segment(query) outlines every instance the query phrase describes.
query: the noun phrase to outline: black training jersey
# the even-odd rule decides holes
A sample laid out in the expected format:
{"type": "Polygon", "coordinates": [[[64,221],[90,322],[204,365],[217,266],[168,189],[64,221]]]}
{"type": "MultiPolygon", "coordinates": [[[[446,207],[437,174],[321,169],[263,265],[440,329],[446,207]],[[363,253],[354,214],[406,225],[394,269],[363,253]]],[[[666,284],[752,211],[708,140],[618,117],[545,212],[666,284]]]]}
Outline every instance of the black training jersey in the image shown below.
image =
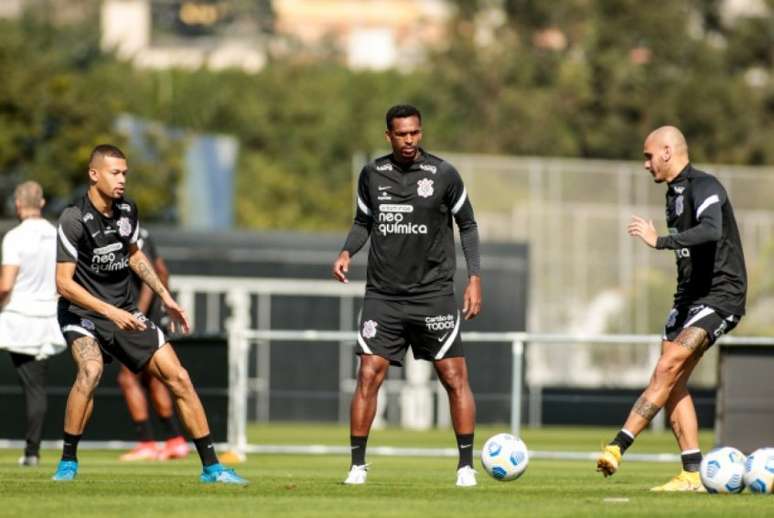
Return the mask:
{"type": "Polygon", "coordinates": [[[383,298],[428,297],[453,294],[453,279],[456,266],[452,220],[453,216],[461,230],[476,225],[473,210],[460,175],[451,164],[422,150],[419,158],[411,164],[401,166],[391,154],[375,159],[362,169],[358,182],[357,205],[355,224],[365,226],[370,232],[370,247],[367,272],[366,295],[383,298]]]}
{"type": "Polygon", "coordinates": [[[724,188],[716,178],[689,165],[668,185],[666,196],[666,216],[670,235],[658,238],[656,248],[675,250],[677,266],[677,288],[674,298],[676,306],[703,304],[737,316],[744,315],[747,287],[746,270],[741,242],[731,203],[724,188]]]}
{"type": "MultiPolygon", "coordinates": [[[[91,294],[103,301],[123,309],[134,307],[135,297],[130,282],[131,276],[128,262],[129,246],[138,242],[139,228],[137,209],[134,203],[126,199],[120,199],[113,202],[112,217],[105,216],[94,207],[86,194],[76,202],[64,210],[59,219],[57,262],[76,262],[74,280],[91,294]]],[[[65,306],[69,311],[81,312],[85,310],[60,297],[60,307],[65,306]]]]}

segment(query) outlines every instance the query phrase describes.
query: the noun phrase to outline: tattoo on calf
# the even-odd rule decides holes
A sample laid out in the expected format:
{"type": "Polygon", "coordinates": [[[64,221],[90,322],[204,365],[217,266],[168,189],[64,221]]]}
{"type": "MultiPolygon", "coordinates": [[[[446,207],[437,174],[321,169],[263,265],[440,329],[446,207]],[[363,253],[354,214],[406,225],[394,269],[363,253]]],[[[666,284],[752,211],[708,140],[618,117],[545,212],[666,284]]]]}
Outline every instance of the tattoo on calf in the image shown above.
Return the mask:
{"type": "Polygon", "coordinates": [[[632,411],[637,414],[649,421],[653,419],[660,409],[659,406],[649,401],[642,395],[636,402],[633,407],[632,411]]]}
{"type": "Polygon", "coordinates": [[[708,345],[709,339],[707,331],[697,327],[690,327],[683,329],[675,340],[675,342],[691,351],[701,351],[708,345]]]}

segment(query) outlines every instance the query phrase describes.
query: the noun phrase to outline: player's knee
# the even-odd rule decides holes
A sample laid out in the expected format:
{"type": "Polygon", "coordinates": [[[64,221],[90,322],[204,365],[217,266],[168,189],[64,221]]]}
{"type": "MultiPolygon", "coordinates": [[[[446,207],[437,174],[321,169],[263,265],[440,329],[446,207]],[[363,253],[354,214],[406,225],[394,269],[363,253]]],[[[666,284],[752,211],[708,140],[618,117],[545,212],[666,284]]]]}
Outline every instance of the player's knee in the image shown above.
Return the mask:
{"type": "Polygon", "coordinates": [[[361,389],[370,390],[378,389],[379,386],[383,377],[382,373],[379,370],[372,367],[364,366],[359,369],[358,383],[361,389]]]}
{"type": "Polygon", "coordinates": [[[447,390],[455,392],[461,392],[467,389],[468,381],[465,371],[461,369],[451,369],[444,373],[443,378],[443,383],[447,388],[447,390]]]}
{"type": "Polygon", "coordinates": [[[103,372],[103,365],[95,362],[89,362],[79,368],[78,376],[77,380],[83,387],[91,391],[95,389],[99,383],[103,372]]]}
{"type": "Polygon", "coordinates": [[[663,357],[659,360],[654,373],[656,380],[660,383],[671,385],[674,385],[677,381],[682,368],[683,364],[679,359],[671,357],[663,357]]]}
{"type": "Polygon", "coordinates": [[[169,378],[168,383],[170,389],[175,395],[181,396],[193,391],[193,385],[189,373],[182,365],[174,374],[174,375],[169,378]]]}

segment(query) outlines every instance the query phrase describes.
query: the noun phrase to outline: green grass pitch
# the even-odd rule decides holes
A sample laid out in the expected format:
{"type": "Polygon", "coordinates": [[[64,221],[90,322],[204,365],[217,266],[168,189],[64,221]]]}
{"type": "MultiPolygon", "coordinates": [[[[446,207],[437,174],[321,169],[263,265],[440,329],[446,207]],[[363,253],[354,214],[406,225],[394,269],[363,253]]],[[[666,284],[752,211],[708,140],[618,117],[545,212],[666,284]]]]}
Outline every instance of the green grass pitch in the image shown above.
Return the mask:
{"type": "MultiPolygon", "coordinates": [[[[370,457],[369,483],[362,487],[348,487],[341,484],[349,465],[347,456],[253,455],[236,469],[252,483],[247,487],[204,486],[198,483],[199,462],[194,453],[187,460],[162,463],[119,463],[116,451],[81,451],[79,479],[72,483],[54,483],[50,481],[59,452],[45,450],[40,468],[23,469],[14,464],[20,452],[0,449],[0,516],[36,517],[95,516],[291,516],[295,517],[344,516],[444,517],[521,516],[774,516],[774,496],[683,494],[652,494],[647,490],[676,474],[680,466],[662,463],[624,462],[620,472],[607,481],[594,471],[593,461],[561,461],[532,459],[525,475],[517,481],[502,484],[488,477],[477,462],[479,487],[462,489],[454,487],[456,460],[451,458],[370,457]]],[[[273,444],[347,444],[348,430],[341,426],[270,424],[250,427],[250,442],[273,444]]],[[[616,430],[606,429],[550,428],[524,431],[523,436],[529,447],[536,450],[593,451],[616,430]]],[[[451,431],[411,432],[388,430],[373,432],[369,444],[387,446],[454,447],[451,431]]],[[[645,433],[631,450],[637,452],[675,452],[674,439],[668,434],[645,433]]],[[[476,448],[480,448],[486,438],[506,427],[477,429],[476,448]]],[[[705,450],[713,443],[710,434],[702,434],[702,445],[705,450]]]]}

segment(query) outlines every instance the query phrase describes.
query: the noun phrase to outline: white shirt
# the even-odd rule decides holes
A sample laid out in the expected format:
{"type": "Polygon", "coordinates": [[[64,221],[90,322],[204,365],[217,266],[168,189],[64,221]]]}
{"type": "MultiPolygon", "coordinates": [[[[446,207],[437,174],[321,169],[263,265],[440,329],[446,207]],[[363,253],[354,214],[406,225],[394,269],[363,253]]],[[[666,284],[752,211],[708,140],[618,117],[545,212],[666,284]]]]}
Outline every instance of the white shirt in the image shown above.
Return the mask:
{"type": "Polygon", "coordinates": [[[12,312],[30,316],[56,316],[58,295],[55,281],[56,259],[56,228],[49,222],[41,218],[28,218],[4,235],[2,243],[2,264],[18,266],[19,270],[7,304],[2,308],[3,312],[12,312]]]}

